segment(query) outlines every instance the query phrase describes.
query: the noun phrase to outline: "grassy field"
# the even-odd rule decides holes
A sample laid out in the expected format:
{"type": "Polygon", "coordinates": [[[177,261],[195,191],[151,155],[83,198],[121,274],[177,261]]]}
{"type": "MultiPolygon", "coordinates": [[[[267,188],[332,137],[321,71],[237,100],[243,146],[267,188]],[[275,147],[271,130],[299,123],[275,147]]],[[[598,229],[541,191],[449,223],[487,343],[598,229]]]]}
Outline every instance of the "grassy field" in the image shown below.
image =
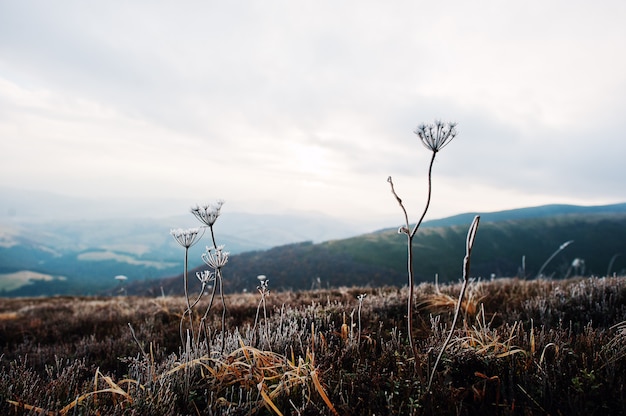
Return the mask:
{"type": "Polygon", "coordinates": [[[406,338],[406,288],[347,288],[302,292],[271,292],[265,310],[259,307],[259,293],[226,295],[225,329],[221,329],[221,303],[212,310],[203,328],[210,342],[191,346],[181,342],[179,325],[185,306],[184,297],[133,297],[89,298],[65,297],[0,299],[0,414],[161,415],[279,414],[304,415],[555,415],[626,414],[626,278],[614,277],[531,281],[508,279],[471,283],[454,334],[434,374],[431,390],[426,389],[433,364],[448,334],[460,285],[421,284],[416,289],[414,328],[415,356],[406,338]]]}

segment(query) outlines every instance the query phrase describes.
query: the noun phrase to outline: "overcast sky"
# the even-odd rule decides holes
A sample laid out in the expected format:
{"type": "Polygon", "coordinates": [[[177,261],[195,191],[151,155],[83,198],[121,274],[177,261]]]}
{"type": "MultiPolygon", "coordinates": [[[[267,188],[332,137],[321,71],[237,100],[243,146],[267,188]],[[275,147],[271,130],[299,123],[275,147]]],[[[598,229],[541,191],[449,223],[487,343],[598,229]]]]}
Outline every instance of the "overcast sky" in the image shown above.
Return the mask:
{"type": "Polygon", "coordinates": [[[488,211],[553,203],[592,205],[626,201],[626,53],[626,3],[622,1],[392,1],[66,1],[0,1],[0,186],[95,198],[168,197],[202,203],[223,197],[231,210],[257,212],[315,211],[389,226],[389,218],[403,219],[386,180],[391,176],[413,219],[417,219],[425,201],[429,154],[412,132],[419,123],[440,119],[458,122],[458,135],[436,158],[430,219],[471,211],[488,211]]]}

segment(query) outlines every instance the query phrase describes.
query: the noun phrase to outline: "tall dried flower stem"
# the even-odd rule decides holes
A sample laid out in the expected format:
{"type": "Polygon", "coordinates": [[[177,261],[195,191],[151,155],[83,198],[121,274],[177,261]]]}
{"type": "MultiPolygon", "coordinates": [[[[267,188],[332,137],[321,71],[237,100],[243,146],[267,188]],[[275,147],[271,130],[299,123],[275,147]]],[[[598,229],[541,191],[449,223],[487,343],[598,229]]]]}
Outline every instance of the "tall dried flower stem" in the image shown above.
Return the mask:
{"type": "Polygon", "coordinates": [[[480,219],[480,216],[475,216],[473,221],[468,231],[466,242],[466,254],[463,263],[463,281],[458,300],[456,305],[455,312],[449,333],[438,355],[431,372],[426,392],[429,392],[431,387],[434,376],[439,362],[452,337],[458,318],[469,280],[471,254],[477,231],[480,219]]]}
{"type": "Polygon", "coordinates": [[[409,340],[409,344],[414,356],[416,364],[417,362],[417,354],[413,342],[413,314],[414,292],[414,271],[413,260],[414,256],[413,251],[413,240],[417,231],[424,219],[430,205],[432,193],[432,169],[437,152],[433,150],[429,165],[428,174],[428,188],[426,205],[418,221],[411,230],[407,212],[401,199],[397,194],[391,177],[387,178],[391,187],[391,191],[403,211],[405,219],[405,225],[401,230],[407,237],[407,259],[408,281],[409,294],[407,304],[407,335],[409,340]]]}
{"type": "Polygon", "coordinates": [[[393,183],[391,176],[387,177],[391,187],[391,191],[401,208],[405,218],[405,225],[399,229],[399,233],[407,234],[407,263],[409,294],[407,304],[407,334],[413,355],[416,368],[418,364],[418,359],[417,352],[413,343],[413,309],[414,287],[413,252],[413,239],[417,231],[424,219],[430,205],[432,190],[432,169],[437,153],[447,145],[457,134],[456,127],[456,123],[446,123],[438,120],[431,124],[420,124],[414,132],[419,138],[424,146],[432,152],[428,170],[428,191],[426,205],[418,221],[411,230],[407,212],[401,199],[396,192],[393,183]]]}
{"type": "MultiPolygon", "coordinates": [[[[212,290],[209,304],[201,321],[201,325],[203,325],[214,302],[217,290],[219,290],[220,299],[222,304],[221,327],[221,337],[222,335],[220,352],[223,353],[225,342],[225,327],[226,305],[224,296],[222,270],[221,272],[222,265],[218,265],[215,269],[215,283],[212,290]]],[[[209,226],[211,233],[213,245],[213,250],[215,250],[217,256],[223,246],[217,246],[212,225],[209,226]]],[[[206,257],[202,257],[206,264],[210,264],[206,261],[206,257]]]]}
{"type": "MultiPolygon", "coordinates": [[[[186,313],[188,315],[189,321],[192,339],[194,335],[193,330],[193,309],[192,309],[189,297],[188,268],[188,256],[189,248],[185,246],[184,267],[184,276],[183,274],[184,282],[184,294],[187,307],[183,314],[183,319],[186,313]]],[[[181,341],[183,341],[183,336],[182,319],[181,322],[180,331],[181,337],[181,341]]]]}
{"type": "Polygon", "coordinates": [[[225,345],[226,328],[225,327],[226,306],[225,301],[223,287],[223,281],[221,273],[221,270],[218,270],[217,277],[219,285],[220,297],[222,305],[221,328],[221,344],[220,353],[223,354],[225,345]]]}
{"type": "Polygon", "coordinates": [[[358,307],[357,315],[358,319],[358,334],[357,345],[361,346],[360,345],[361,339],[361,333],[362,329],[361,322],[361,313],[363,301],[366,296],[366,294],[364,293],[357,296],[358,302],[359,302],[358,307]]]}
{"type": "Polygon", "coordinates": [[[255,320],[252,332],[254,337],[256,337],[256,332],[257,324],[259,320],[260,310],[262,306],[263,309],[263,315],[265,327],[264,328],[264,335],[270,349],[271,351],[271,347],[269,333],[269,324],[267,316],[266,299],[270,292],[268,285],[269,281],[265,275],[259,275],[257,278],[260,282],[259,286],[257,286],[257,290],[261,296],[257,309],[256,313],[255,320]]]}
{"type": "Polygon", "coordinates": [[[188,315],[191,334],[193,340],[193,311],[189,296],[188,285],[188,256],[189,248],[198,242],[204,233],[204,229],[196,228],[184,229],[173,229],[169,232],[179,244],[185,249],[183,278],[184,280],[184,294],[187,307],[182,316],[179,326],[179,330],[182,344],[185,345],[185,337],[183,327],[185,316],[188,315]]]}

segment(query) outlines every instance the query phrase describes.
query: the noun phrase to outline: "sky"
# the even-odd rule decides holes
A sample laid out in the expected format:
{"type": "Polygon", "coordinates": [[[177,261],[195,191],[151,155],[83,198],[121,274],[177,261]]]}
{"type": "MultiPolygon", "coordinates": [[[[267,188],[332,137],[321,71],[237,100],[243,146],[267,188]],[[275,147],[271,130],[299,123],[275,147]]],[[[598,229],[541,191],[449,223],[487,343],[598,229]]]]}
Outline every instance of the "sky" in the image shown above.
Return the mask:
{"type": "Polygon", "coordinates": [[[393,217],[401,224],[403,216],[386,180],[390,176],[412,219],[416,221],[426,202],[429,153],[413,132],[418,124],[438,120],[458,122],[456,138],[438,154],[433,169],[433,194],[428,218],[556,203],[596,205],[626,201],[626,116],[626,24],[625,1],[391,1],[89,1],[0,1],[0,186],[101,200],[167,198],[200,203],[225,199],[224,209],[256,213],[317,212],[343,219],[387,226],[393,217]]]}

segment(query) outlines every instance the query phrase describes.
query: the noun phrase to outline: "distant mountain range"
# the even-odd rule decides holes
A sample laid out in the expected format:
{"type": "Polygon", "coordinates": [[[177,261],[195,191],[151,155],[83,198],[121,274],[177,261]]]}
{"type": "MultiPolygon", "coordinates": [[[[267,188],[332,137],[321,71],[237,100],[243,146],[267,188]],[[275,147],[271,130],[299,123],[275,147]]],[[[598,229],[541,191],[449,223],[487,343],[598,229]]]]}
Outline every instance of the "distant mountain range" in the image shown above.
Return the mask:
{"type": "MultiPolygon", "coordinates": [[[[164,218],[50,221],[43,219],[32,221],[4,219],[0,223],[0,296],[31,296],[63,294],[111,294],[122,288],[128,293],[145,294],[178,293],[183,289],[180,280],[184,250],[168,235],[171,228],[197,226],[191,214],[164,218]],[[119,275],[127,276],[127,280],[114,279],[119,275]]],[[[226,245],[232,256],[224,272],[227,291],[255,290],[257,274],[266,274],[270,279],[272,289],[307,289],[313,286],[406,285],[406,246],[404,236],[397,234],[397,227],[357,236],[353,226],[322,215],[271,215],[232,213],[225,210],[216,224],[218,243],[226,245]]],[[[531,278],[547,258],[565,241],[575,241],[551,262],[546,273],[558,277],[566,275],[574,258],[585,259],[585,273],[605,274],[612,258],[612,270],[618,272],[626,268],[626,235],[626,203],[595,207],[553,205],[481,214],[482,218],[472,261],[472,275],[477,276],[512,276],[522,273],[522,257],[525,256],[525,275],[531,278]]],[[[469,213],[424,223],[415,240],[415,268],[418,280],[432,281],[437,273],[441,282],[459,279],[467,229],[475,213],[469,213]]],[[[207,237],[190,250],[190,268],[202,269],[200,255],[208,241],[207,237]]]]}
{"type": "MultiPolygon", "coordinates": [[[[615,272],[622,274],[626,272],[626,203],[606,206],[587,207],[563,205],[553,205],[482,214],[472,258],[471,276],[485,278],[519,276],[525,278],[534,278],[548,258],[565,242],[574,241],[556,255],[545,267],[543,275],[556,278],[580,274],[604,275],[615,272]]],[[[267,250],[247,252],[232,256],[224,271],[226,291],[254,290],[257,283],[256,276],[262,274],[269,278],[272,289],[308,289],[316,287],[405,285],[407,280],[406,263],[406,236],[397,234],[397,227],[350,238],[317,243],[305,242],[277,247],[267,250]]],[[[443,219],[426,222],[417,234],[414,243],[416,281],[433,281],[437,275],[440,282],[457,281],[461,276],[467,230],[476,212],[443,219]]],[[[128,287],[128,291],[135,294],[182,293],[182,279],[179,275],[156,282],[137,283],[128,287]]]]}
{"type": "MultiPolygon", "coordinates": [[[[195,227],[201,225],[189,212],[189,206],[177,200],[176,211],[180,208],[181,216],[162,215],[172,210],[162,208],[173,201],[109,201],[105,204],[83,199],[63,197],[57,195],[0,188],[0,296],[29,296],[63,294],[96,294],[119,286],[124,280],[115,280],[115,276],[127,276],[127,282],[156,279],[182,272],[184,251],[169,234],[170,229],[195,227]],[[129,212],[146,215],[140,218],[128,218],[129,212]]],[[[275,215],[252,214],[231,212],[227,203],[215,227],[220,242],[233,254],[307,240],[321,241],[352,236],[358,233],[355,224],[338,220],[321,214],[303,213],[275,215]]],[[[190,250],[190,264],[194,267],[202,264],[200,256],[209,240],[206,237],[190,250]]]]}

